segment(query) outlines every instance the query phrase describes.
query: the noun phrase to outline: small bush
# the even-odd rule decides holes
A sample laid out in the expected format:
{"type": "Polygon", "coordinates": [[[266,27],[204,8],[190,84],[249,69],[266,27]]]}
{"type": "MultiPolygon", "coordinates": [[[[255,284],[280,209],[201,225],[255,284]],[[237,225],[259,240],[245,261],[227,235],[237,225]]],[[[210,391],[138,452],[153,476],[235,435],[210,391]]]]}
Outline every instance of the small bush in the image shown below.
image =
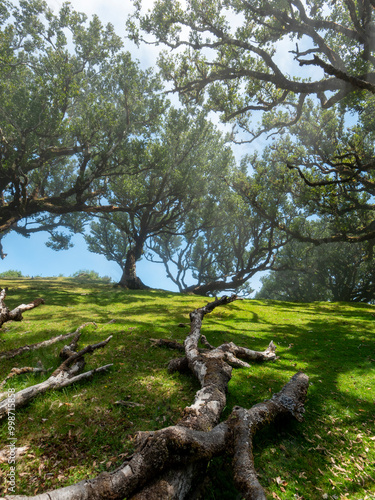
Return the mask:
{"type": "Polygon", "coordinates": [[[111,282],[111,278],[107,276],[105,276],[101,277],[96,271],[90,270],[79,270],[72,275],[72,277],[79,280],[88,281],[93,281],[91,280],[106,282],[111,282]]]}
{"type": "Polygon", "coordinates": [[[20,271],[13,270],[9,270],[1,273],[0,274],[0,278],[7,278],[9,279],[23,277],[22,272],[20,271]]]}

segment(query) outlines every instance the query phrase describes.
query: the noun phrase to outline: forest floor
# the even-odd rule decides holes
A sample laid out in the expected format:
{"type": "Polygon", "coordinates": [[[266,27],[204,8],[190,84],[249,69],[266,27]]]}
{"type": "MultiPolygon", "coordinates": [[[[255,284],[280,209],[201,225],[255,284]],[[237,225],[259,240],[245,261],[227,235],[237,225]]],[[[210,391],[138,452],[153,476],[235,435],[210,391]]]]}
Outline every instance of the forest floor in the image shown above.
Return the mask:
{"type": "MultiPolygon", "coordinates": [[[[161,429],[176,422],[183,408],[192,403],[198,384],[191,376],[167,372],[167,362],[180,353],[152,345],[151,339],[163,338],[183,341],[188,331],[189,312],[206,304],[210,299],[162,291],[125,291],[105,283],[64,278],[1,280],[0,286],[9,288],[5,304],[12,308],[40,297],[45,298],[45,304],[25,313],[23,322],[6,322],[0,331],[0,352],[74,331],[85,322],[96,322],[84,328],[78,348],[113,337],[107,346],[86,357],[86,370],[113,362],[112,368],[88,381],[41,395],[16,413],[15,428],[16,447],[22,449],[16,464],[16,493],[30,495],[67,485],[117,467],[133,450],[133,437],[137,431],[161,429]],[[119,400],[137,404],[132,407],[115,404],[119,400]]],[[[249,368],[234,369],[223,419],[227,417],[235,404],[248,408],[277,392],[300,369],[311,378],[304,422],[281,422],[258,433],[255,439],[255,463],[261,483],[270,499],[375,499],[375,306],[344,303],[311,303],[307,304],[267,301],[242,300],[215,310],[204,319],[202,331],[212,345],[219,345],[227,341],[262,352],[273,339],[279,359],[274,362],[253,365],[249,368]]],[[[218,459],[210,462],[202,494],[204,500],[236,500],[242,498],[233,487],[230,460],[218,459]]],[[[45,368],[56,368],[61,363],[58,354],[66,341],[0,361],[0,383],[14,367],[35,366],[40,359],[45,368]]],[[[9,463],[1,454],[9,441],[7,419],[0,423],[0,495],[6,492],[9,463]]],[[[50,373],[20,375],[9,380],[1,391],[19,390],[47,379],[50,373]]]]}

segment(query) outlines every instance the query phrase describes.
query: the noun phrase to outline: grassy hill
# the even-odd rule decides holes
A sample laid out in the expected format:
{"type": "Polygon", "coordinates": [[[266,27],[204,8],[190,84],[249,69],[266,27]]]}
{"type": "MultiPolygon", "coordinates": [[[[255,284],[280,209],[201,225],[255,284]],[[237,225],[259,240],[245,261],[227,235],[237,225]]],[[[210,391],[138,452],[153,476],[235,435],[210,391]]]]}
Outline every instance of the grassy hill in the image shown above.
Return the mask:
{"type": "MultiPolygon", "coordinates": [[[[39,396],[26,407],[17,411],[16,420],[17,447],[28,446],[27,451],[17,462],[17,494],[31,494],[66,485],[117,467],[133,448],[132,439],[136,431],[157,429],[174,423],[185,406],[191,403],[198,385],[190,376],[178,374],[168,375],[166,368],[168,361],[179,353],[151,346],[150,338],[169,338],[183,341],[188,329],[177,325],[189,322],[188,312],[207,303],[205,298],[158,291],[124,291],[99,282],[79,282],[73,278],[1,280],[0,285],[9,287],[7,306],[12,308],[42,296],[47,303],[24,314],[24,321],[5,323],[0,331],[0,351],[38,342],[60,334],[72,332],[85,322],[94,321],[98,327],[86,326],[81,337],[79,347],[98,342],[113,334],[113,339],[106,347],[86,357],[87,369],[110,363],[115,364],[108,372],[95,375],[92,380],[39,396]],[[131,408],[114,405],[117,400],[126,400],[142,405],[131,408]]],[[[234,405],[249,407],[278,391],[296,371],[302,370],[311,378],[304,423],[280,423],[258,434],[255,443],[255,461],[261,482],[266,488],[271,499],[375,499],[375,307],[362,304],[315,303],[307,304],[244,300],[217,309],[205,318],[202,332],[214,346],[229,341],[257,350],[264,350],[272,339],[277,346],[280,359],[273,363],[257,364],[248,369],[235,369],[229,387],[228,404],[223,417],[227,416],[234,405]]],[[[240,499],[231,483],[230,462],[223,459],[211,462],[203,492],[203,499],[240,499]]],[[[4,379],[13,367],[35,366],[39,359],[47,369],[60,365],[58,354],[64,342],[0,362],[0,381],[4,379]]],[[[3,390],[11,388],[20,389],[44,380],[48,374],[25,374],[10,380],[3,390]]],[[[8,438],[7,421],[0,423],[0,449],[6,445],[8,438]]],[[[5,477],[9,467],[7,462],[0,464],[0,493],[4,491],[5,477]]]]}

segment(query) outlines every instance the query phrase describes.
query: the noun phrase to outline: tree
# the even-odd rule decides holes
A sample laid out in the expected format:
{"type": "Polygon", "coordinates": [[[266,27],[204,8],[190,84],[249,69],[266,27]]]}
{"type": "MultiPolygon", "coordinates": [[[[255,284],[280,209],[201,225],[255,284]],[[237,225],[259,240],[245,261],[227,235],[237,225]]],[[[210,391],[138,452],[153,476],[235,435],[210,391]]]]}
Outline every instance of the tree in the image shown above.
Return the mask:
{"type": "Polygon", "coordinates": [[[129,240],[127,234],[110,221],[105,219],[102,219],[98,221],[93,221],[90,225],[90,233],[85,235],[85,239],[89,250],[94,253],[104,255],[108,260],[116,262],[124,272],[126,262],[126,258],[129,250],[129,240]]]}
{"type": "MultiPolygon", "coordinates": [[[[304,145],[308,137],[294,129],[294,140],[290,142],[288,166],[296,171],[313,192],[312,197],[319,191],[325,195],[331,188],[331,199],[338,196],[345,207],[339,207],[344,216],[350,210],[357,211],[362,208],[369,216],[369,220],[349,232],[332,235],[332,241],[355,241],[374,238],[372,197],[374,192],[373,112],[375,87],[374,56],[373,52],[375,36],[373,17],[375,4],[372,0],[347,0],[343,2],[288,0],[284,2],[256,0],[252,1],[236,0],[187,1],[184,10],[179,3],[165,0],[156,4],[153,11],[142,17],[140,13],[140,2],[135,2],[137,9],[129,24],[135,41],[145,40],[142,33],[154,35],[156,42],[178,50],[171,54],[166,52],[160,57],[160,65],[166,78],[173,82],[174,88],[187,101],[193,101],[221,113],[222,118],[248,134],[250,143],[262,133],[279,134],[303,120],[307,126],[309,113],[311,119],[311,99],[322,110],[334,110],[339,104],[341,116],[349,110],[360,114],[359,125],[350,130],[344,122],[345,132],[336,143],[339,147],[328,155],[326,150],[319,151],[320,143],[316,143],[312,158],[311,146],[306,156],[292,155],[296,140],[304,145]]],[[[295,231],[296,236],[304,236],[295,231]]],[[[324,122],[322,115],[318,118],[324,122]]]]}
{"type": "MultiPolygon", "coordinates": [[[[250,292],[249,281],[257,272],[271,268],[278,250],[288,241],[288,236],[278,230],[273,223],[263,217],[231,189],[221,193],[216,206],[209,206],[197,214],[192,214],[186,222],[187,228],[195,228],[181,237],[166,234],[156,237],[149,247],[165,266],[168,276],[178,287],[180,291],[204,295],[212,295],[223,291],[250,292]]],[[[155,261],[152,253],[148,258],[155,261]]]]}
{"type": "Polygon", "coordinates": [[[111,25],[104,27],[95,15],[89,23],[85,15],[75,12],[69,4],[64,4],[59,13],[54,15],[43,0],[19,1],[19,7],[2,1],[0,18],[1,32],[0,57],[0,132],[1,136],[0,155],[1,166],[0,175],[1,203],[0,212],[0,233],[13,230],[27,236],[35,231],[44,230],[49,231],[53,239],[51,246],[66,247],[70,244],[65,232],[56,232],[58,226],[77,231],[82,230],[82,221],[79,214],[107,213],[119,209],[106,202],[107,185],[110,178],[119,175],[132,174],[129,164],[129,152],[140,135],[150,132],[164,110],[164,98],[158,94],[161,88],[160,80],[149,71],[141,71],[137,63],[133,62],[129,53],[123,51],[121,39],[116,36],[111,25]]]}
{"type": "MultiPolygon", "coordinates": [[[[369,108],[365,108],[358,123],[350,127],[346,125],[347,117],[344,109],[334,109],[322,110],[309,100],[297,124],[289,126],[287,131],[265,148],[262,154],[249,156],[248,161],[255,173],[237,187],[249,203],[255,204],[265,217],[272,220],[291,236],[300,240],[316,244],[345,241],[353,243],[367,241],[371,245],[375,238],[373,196],[375,192],[374,173],[371,166],[374,156],[373,126],[366,116],[369,108]],[[251,188],[251,184],[258,183],[260,175],[267,175],[272,186],[282,185],[295,208],[295,215],[286,222],[283,210],[277,212],[277,221],[269,206],[261,201],[262,195],[251,188]],[[314,216],[331,222],[324,227],[332,231],[313,234],[305,224],[305,219],[314,216]]],[[[268,189],[264,182],[261,189],[268,189]]]]}
{"type": "Polygon", "coordinates": [[[263,287],[256,295],[256,299],[266,299],[307,302],[316,301],[352,301],[373,302],[375,294],[375,285],[374,262],[365,244],[333,243],[327,246],[317,246],[293,240],[283,247],[277,257],[270,275],[261,278],[263,287]]]}
{"type": "MultiPolygon", "coordinates": [[[[225,139],[215,126],[206,119],[204,114],[182,111],[171,108],[160,125],[159,130],[155,130],[152,135],[143,138],[134,151],[131,162],[134,175],[130,178],[126,176],[119,176],[108,182],[108,199],[110,203],[121,208],[123,213],[108,214],[99,221],[91,223],[91,233],[85,237],[91,251],[105,255],[108,260],[113,260],[119,264],[123,272],[119,285],[133,289],[145,286],[136,274],[136,263],[143,255],[146,243],[166,235],[175,235],[194,232],[208,222],[195,220],[199,226],[188,228],[185,222],[191,212],[199,212],[214,204],[228,188],[224,181],[227,176],[231,176],[234,168],[234,159],[230,148],[225,145],[225,139]]],[[[220,214],[216,212],[209,223],[213,224],[220,219],[220,214]]]]}
{"type": "Polygon", "coordinates": [[[174,82],[175,88],[189,99],[201,102],[205,98],[211,108],[221,112],[226,120],[238,117],[243,125],[250,122],[252,111],[286,110],[287,115],[279,113],[278,120],[270,123],[268,129],[285,126],[290,109],[293,113],[293,122],[300,117],[305,101],[309,95],[316,95],[323,108],[329,108],[349,95],[356,96],[363,90],[375,94],[375,80],[373,51],[375,35],[373,23],[373,11],[375,7],[373,0],[347,0],[343,2],[317,1],[304,3],[299,0],[274,1],[254,0],[203,1],[189,0],[183,6],[179,3],[161,0],[148,15],[141,16],[141,3],[135,0],[136,12],[128,24],[136,41],[144,40],[139,31],[154,35],[157,43],[162,43],[173,49],[184,47],[181,54],[169,56],[166,51],[161,58],[161,66],[166,77],[174,82]],[[281,49],[285,58],[285,44],[289,38],[287,48],[291,47],[289,61],[282,66],[295,69],[296,63],[303,68],[314,68],[307,79],[283,70],[281,64],[276,62],[281,49]]]}

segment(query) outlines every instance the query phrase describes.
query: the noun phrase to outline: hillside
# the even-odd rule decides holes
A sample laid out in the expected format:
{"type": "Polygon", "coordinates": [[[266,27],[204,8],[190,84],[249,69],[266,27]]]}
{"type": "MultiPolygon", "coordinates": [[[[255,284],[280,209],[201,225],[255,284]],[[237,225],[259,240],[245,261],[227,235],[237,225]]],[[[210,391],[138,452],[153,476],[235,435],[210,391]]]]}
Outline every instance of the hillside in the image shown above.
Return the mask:
{"type": "MultiPolygon", "coordinates": [[[[27,406],[17,411],[15,424],[17,447],[27,447],[17,462],[17,493],[30,495],[97,475],[101,471],[115,469],[133,451],[133,435],[140,430],[155,430],[174,423],[185,406],[191,403],[199,384],[188,375],[168,374],[166,364],[179,353],[153,346],[149,339],[162,338],[183,341],[189,328],[178,325],[189,322],[189,312],[208,303],[206,298],[159,291],[128,292],[99,282],[79,282],[71,278],[1,280],[0,284],[9,288],[6,303],[11,308],[43,296],[45,304],[25,313],[23,322],[6,322],[0,331],[0,352],[74,331],[83,323],[96,322],[85,328],[79,342],[79,348],[114,336],[107,346],[86,357],[87,369],[113,363],[108,372],[94,375],[92,380],[40,395],[27,406]],[[132,406],[115,405],[118,400],[136,403],[132,406]]],[[[234,370],[229,387],[228,403],[223,417],[228,416],[233,406],[238,405],[248,408],[277,392],[300,369],[311,378],[304,422],[279,423],[258,433],[255,444],[255,462],[261,483],[266,487],[269,497],[277,499],[375,498],[375,371],[375,307],[363,304],[316,303],[306,304],[244,300],[214,310],[204,321],[202,331],[213,346],[231,340],[238,345],[263,351],[272,339],[277,347],[278,361],[234,370]]],[[[206,500],[240,498],[231,485],[230,463],[220,459],[211,462],[201,496],[206,500]]],[[[58,354],[65,342],[0,361],[0,381],[4,380],[13,367],[36,366],[39,359],[47,370],[59,366],[58,354]]],[[[22,374],[9,380],[2,390],[21,389],[46,379],[48,374],[22,374]]],[[[1,450],[8,441],[8,422],[2,421],[0,429],[1,450]]],[[[9,467],[6,461],[0,465],[0,480],[4,486],[9,467]]]]}

